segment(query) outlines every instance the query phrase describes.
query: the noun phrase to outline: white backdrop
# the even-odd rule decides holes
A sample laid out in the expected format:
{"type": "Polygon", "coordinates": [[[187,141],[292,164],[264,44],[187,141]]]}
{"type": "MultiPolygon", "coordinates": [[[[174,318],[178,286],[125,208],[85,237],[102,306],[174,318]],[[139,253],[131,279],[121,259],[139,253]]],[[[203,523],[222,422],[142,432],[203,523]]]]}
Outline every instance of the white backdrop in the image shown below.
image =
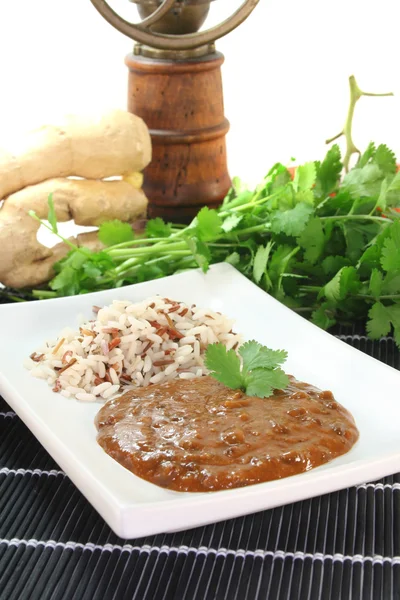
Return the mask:
{"type": "MultiPolygon", "coordinates": [[[[396,98],[362,98],[357,109],[355,127],[355,140],[364,147],[370,139],[387,142],[400,156],[400,103],[399,32],[400,4],[397,0],[262,0],[253,14],[241,28],[218,43],[218,47],[225,55],[224,78],[226,114],[231,122],[228,144],[230,171],[249,181],[257,180],[277,160],[287,161],[293,156],[299,161],[319,158],[325,150],[324,140],[341,130],[348,103],[348,76],[353,73],[366,91],[398,91],[396,98]]],[[[17,130],[41,124],[62,113],[96,110],[126,106],[127,73],[123,57],[132,49],[132,42],[111,28],[98,14],[88,0],[0,0],[0,145],[17,130]]],[[[212,21],[216,21],[239,5],[239,0],[218,0],[212,4],[212,21]]],[[[136,8],[126,0],[114,0],[113,4],[126,16],[135,14],[136,8]]]]}

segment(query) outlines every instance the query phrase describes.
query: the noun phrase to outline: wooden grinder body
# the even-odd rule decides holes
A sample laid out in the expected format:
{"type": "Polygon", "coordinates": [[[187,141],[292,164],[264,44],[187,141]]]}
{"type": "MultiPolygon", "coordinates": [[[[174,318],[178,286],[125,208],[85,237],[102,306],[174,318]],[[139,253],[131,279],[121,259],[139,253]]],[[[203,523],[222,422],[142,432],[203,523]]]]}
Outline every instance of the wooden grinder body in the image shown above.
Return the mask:
{"type": "Polygon", "coordinates": [[[231,185],[227,168],[226,147],[225,137],[229,129],[229,124],[224,115],[223,94],[221,68],[224,58],[222,54],[214,52],[203,57],[183,60],[171,60],[131,54],[126,57],[126,63],[129,69],[128,110],[143,118],[150,130],[153,146],[153,159],[144,174],[144,190],[149,200],[149,218],[159,216],[167,220],[178,222],[189,222],[202,206],[216,207],[221,203],[231,185]]]}

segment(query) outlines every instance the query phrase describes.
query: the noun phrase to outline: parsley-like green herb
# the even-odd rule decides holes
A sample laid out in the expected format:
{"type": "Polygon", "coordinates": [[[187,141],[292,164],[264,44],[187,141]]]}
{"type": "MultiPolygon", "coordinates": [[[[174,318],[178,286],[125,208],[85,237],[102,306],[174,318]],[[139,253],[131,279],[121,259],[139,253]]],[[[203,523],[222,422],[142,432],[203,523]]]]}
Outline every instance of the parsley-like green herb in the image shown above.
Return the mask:
{"type": "Polygon", "coordinates": [[[102,223],[99,228],[98,236],[101,242],[106,246],[110,246],[119,244],[131,241],[134,239],[134,234],[132,228],[128,223],[124,223],[118,220],[115,220],[102,223]]]}
{"type": "Polygon", "coordinates": [[[250,396],[257,396],[261,398],[269,397],[275,389],[285,389],[289,382],[289,378],[279,366],[285,362],[288,353],[281,350],[272,350],[251,339],[239,348],[239,356],[233,349],[228,351],[224,345],[219,343],[209,345],[205,354],[205,365],[213,377],[227,387],[234,389],[240,389],[250,396]]]}
{"type": "Polygon", "coordinates": [[[166,238],[171,235],[172,229],[171,224],[165,223],[161,218],[157,217],[148,221],[146,225],[146,235],[150,238],[166,238]]]}
{"type": "Polygon", "coordinates": [[[331,141],[343,135],[346,141],[346,149],[343,158],[339,146],[333,145],[322,160],[299,165],[294,175],[285,165],[276,162],[255,189],[250,189],[237,177],[219,209],[202,208],[190,225],[169,224],[158,218],[148,221],[145,232],[134,235],[129,225],[114,221],[101,226],[99,236],[107,247],[99,253],[77,247],[59,234],[53,200],[49,199],[48,223],[43,223],[36,215],[32,215],[69,245],[71,253],[55,266],[55,277],[46,288],[34,292],[35,297],[42,298],[83,293],[145,281],[200,267],[205,272],[214,263],[228,262],[268,293],[325,330],[339,322],[365,321],[371,339],[392,334],[400,347],[400,189],[400,172],[396,172],[396,159],[392,151],[385,146],[371,143],[363,153],[359,152],[352,139],[351,122],[355,104],[364,95],[353,76],[350,80],[351,98],[349,116],[342,132],[331,141]],[[353,154],[359,154],[358,162],[350,169],[350,159],[353,154]]]}

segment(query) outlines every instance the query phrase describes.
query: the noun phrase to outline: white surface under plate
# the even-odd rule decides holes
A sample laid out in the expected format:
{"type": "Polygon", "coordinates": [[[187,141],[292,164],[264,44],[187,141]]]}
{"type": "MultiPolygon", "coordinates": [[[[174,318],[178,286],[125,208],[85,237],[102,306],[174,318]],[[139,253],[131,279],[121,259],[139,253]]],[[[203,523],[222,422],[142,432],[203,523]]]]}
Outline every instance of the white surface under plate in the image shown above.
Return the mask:
{"type": "Polygon", "coordinates": [[[0,392],[43,445],[114,531],[124,539],[194,527],[247,514],[319,495],[394,473],[400,469],[400,373],[338,340],[289,310],[255,286],[229,265],[221,264],[213,267],[207,275],[194,271],[129,287],[86,295],[31,303],[0,306],[0,392]],[[23,367],[23,359],[47,339],[54,339],[65,326],[77,327],[79,314],[92,318],[91,305],[105,305],[116,299],[137,301],[155,294],[161,294],[175,299],[220,311],[236,320],[236,328],[248,339],[254,338],[273,348],[285,348],[290,355],[284,369],[299,379],[333,391],[335,398],[353,413],[360,432],[360,440],[350,452],[328,464],[302,474],[279,480],[227,491],[204,493],[182,493],[165,490],[136,477],[108,456],[97,443],[94,418],[100,404],[85,404],[54,394],[44,381],[33,378],[23,367]]]}

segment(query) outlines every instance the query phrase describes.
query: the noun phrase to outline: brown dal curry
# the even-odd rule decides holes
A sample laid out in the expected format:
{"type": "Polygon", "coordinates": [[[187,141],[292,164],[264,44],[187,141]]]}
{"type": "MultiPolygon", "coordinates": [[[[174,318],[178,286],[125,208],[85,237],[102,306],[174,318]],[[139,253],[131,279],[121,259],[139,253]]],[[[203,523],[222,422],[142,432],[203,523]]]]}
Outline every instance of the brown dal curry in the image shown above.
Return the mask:
{"type": "Polygon", "coordinates": [[[98,442],[108,454],[136,475],[156,485],[178,491],[199,492],[223,490],[282,478],[301,473],[323,464],[349,451],[360,436],[350,413],[336,401],[330,391],[321,391],[311,385],[296,381],[292,376],[287,390],[275,390],[274,395],[266,399],[246,396],[243,392],[227,388],[211,377],[207,376],[189,380],[177,380],[128,392],[104,405],[97,415],[98,442]]]}

